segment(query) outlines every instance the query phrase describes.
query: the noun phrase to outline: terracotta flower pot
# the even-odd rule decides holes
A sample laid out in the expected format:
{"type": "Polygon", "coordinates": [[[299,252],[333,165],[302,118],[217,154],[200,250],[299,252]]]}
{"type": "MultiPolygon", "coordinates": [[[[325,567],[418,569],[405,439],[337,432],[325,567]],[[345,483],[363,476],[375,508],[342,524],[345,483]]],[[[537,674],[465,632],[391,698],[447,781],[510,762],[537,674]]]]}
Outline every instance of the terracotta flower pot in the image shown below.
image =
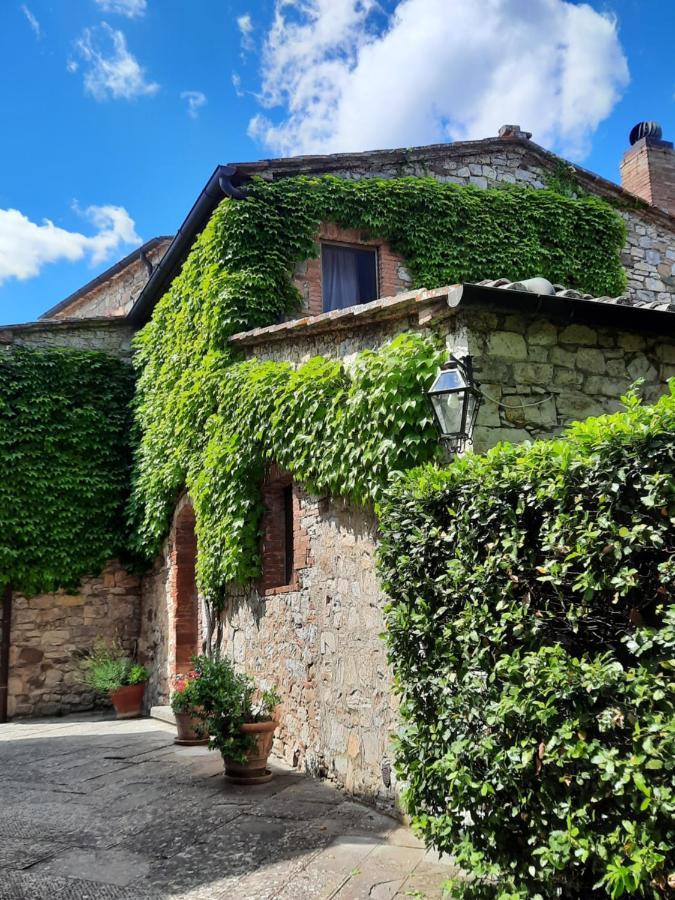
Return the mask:
{"type": "Polygon", "coordinates": [[[241,725],[241,731],[252,736],[255,740],[255,744],[246,752],[246,760],[243,764],[230,759],[225,759],[225,776],[228,781],[238,784],[259,784],[271,780],[272,774],[267,768],[267,761],[272,748],[274,732],[278,726],[278,721],[263,721],[265,722],[249,723],[241,725]]]}
{"type": "Polygon", "coordinates": [[[177,735],[173,743],[180,745],[204,745],[208,744],[209,738],[203,731],[201,735],[195,730],[196,726],[202,725],[204,727],[201,719],[188,713],[175,713],[176,724],[177,728],[177,735]]]}
{"type": "Polygon", "coordinates": [[[118,719],[134,718],[140,716],[145,688],[145,683],[121,686],[118,690],[109,692],[109,696],[113,704],[118,719]]]}

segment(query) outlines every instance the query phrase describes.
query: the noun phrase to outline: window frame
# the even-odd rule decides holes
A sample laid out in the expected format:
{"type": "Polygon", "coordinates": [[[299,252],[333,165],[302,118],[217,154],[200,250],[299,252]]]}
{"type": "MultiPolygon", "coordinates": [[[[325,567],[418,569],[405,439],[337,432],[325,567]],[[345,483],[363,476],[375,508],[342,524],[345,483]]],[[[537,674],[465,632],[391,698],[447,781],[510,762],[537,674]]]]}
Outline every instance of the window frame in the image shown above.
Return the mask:
{"type": "MultiPolygon", "coordinates": [[[[326,239],[319,239],[319,244],[320,252],[319,257],[322,312],[326,312],[324,305],[324,273],[323,246],[330,246],[345,250],[352,250],[370,253],[374,257],[375,269],[375,296],[373,300],[380,298],[380,246],[376,243],[367,243],[349,242],[326,239]]],[[[362,305],[371,301],[361,301],[358,305],[362,305]]],[[[347,309],[351,307],[342,307],[342,309],[347,309]]]]}

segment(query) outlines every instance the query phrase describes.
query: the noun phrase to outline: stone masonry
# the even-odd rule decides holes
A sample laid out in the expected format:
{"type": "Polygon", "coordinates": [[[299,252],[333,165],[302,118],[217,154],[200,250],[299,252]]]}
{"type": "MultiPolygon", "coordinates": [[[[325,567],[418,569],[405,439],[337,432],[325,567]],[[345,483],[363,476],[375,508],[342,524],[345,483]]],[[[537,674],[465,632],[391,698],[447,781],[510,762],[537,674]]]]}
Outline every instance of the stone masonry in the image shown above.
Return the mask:
{"type": "Polygon", "coordinates": [[[36,322],[17,325],[0,326],[0,352],[16,347],[32,349],[53,349],[62,348],[100,351],[126,360],[131,358],[131,341],[133,334],[132,329],[120,318],[41,320],[36,322]]]}
{"type": "MultiPolygon", "coordinates": [[[[51,313],[56,318],[80,318],[117,317],[126,315],[148,280],[149,274],[148,267],[136,252],[125,266],[116,271],[117,266],[113,266],[109,278],[104,272],[102,278],[95,279],[90,290],[85,286],[66,306],[51,313]]],[[[156,266],[164,254],[170,242],[170,238],[159,239],[155,245],[148,248],[145,256],[150,266],[156,266]]]]}
{"type": "Polygon", "coordinates": [[[92,692],[79,681],[79,654],[90,649],[97,638],[120,640],[130,653],[134,652],[139,633],[140,597],[140,580],[126,572],[118,562],[108,564],[99,577],[83,579],[77,595],[61,591],[29,597],[14,594],[11,635],[10,670],[8,716],[50,715],[91,708],[95,699],[92,692]]]}

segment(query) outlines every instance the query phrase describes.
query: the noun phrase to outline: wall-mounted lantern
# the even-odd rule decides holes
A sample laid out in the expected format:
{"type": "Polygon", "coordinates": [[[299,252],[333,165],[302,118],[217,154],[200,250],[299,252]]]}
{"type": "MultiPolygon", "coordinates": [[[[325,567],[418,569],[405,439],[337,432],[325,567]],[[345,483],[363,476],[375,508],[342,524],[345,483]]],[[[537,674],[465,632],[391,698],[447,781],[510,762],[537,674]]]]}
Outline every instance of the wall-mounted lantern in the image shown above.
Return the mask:
{"type": "Polygon", "coordinates": [[[460,358],[452,357],[443,365],[428,393],[435,419],[443,441],[451,452],[461,452],[467,444],[472,442],[473,430],[480,403],[480,394],[474,382],[471,357],[467,356],[460,358]]]}

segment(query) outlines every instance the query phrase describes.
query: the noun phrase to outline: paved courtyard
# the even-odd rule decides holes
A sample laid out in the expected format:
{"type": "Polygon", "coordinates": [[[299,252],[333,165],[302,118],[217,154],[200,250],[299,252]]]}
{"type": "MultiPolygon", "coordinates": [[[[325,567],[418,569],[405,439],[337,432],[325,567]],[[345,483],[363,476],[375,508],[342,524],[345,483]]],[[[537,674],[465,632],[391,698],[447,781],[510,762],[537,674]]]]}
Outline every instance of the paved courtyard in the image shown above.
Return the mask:
{"type": "Polygon", "coordinates": [[[91,716],[0,724],[0,900],[157,900],[164,897],[179,900],[340,900],[442,897],[441,886],[452,870],[425,851],[412,834],[394,820],[350,800],[329,785],[300,775],[279,763],[272,765],[276,776],[270,784],[247,788],[225,784],[220,757],[204,748],[176,748],[173,727],[151,719],[121,721],[91,716]]]}

